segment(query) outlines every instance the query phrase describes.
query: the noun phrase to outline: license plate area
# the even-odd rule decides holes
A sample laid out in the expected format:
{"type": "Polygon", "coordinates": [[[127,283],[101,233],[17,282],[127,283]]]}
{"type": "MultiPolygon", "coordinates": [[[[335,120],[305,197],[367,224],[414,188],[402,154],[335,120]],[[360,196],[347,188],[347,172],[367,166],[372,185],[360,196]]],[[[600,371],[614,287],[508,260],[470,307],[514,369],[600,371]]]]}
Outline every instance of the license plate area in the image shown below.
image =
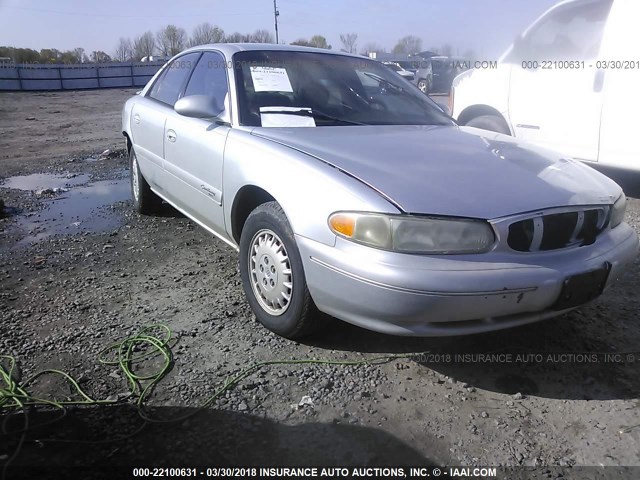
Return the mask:
{"type": "Polygon", "coordinates": [[[579,306],[589,302],[601,295],[606,285],[609,274],[611,270],[611,263],[606,263],[602,268],[568,277],[565,279],[561,293],[558,299],[551,309],[556,310],[562,310],[579,306]]]}

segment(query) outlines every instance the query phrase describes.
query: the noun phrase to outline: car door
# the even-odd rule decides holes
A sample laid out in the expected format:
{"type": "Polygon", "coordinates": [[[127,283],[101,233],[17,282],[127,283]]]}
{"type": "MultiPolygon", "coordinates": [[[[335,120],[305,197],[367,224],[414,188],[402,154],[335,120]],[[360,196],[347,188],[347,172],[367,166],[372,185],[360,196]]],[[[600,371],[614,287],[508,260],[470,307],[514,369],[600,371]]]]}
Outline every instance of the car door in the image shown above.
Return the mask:
{"type": "Polygon", "coordinates": [[[528,30],[515,47],[517,61],[512,63],[509,98],[509,114],[515,136],[538,143],[577,159],[597,162],[600,121],[603,98],[602,86],[596,66],[604,30],[612,0],[582,0],[561,5],[550,11],[528,30]]]}
{"type": "Polygon", "coordinates": [[[604,101],[601,119],[600,144],[598,163],[627,169],[640,170],[640,142],[636,140],[640,127],[640,121],[638,115],[640,111],[640,30],[637,25],[637,21],[640,16],[640,3],[636,0],[616,1],[612,9],[610,20],[610,26],[605,37],[600,66],[604,84],[604,101]]]}
{"type": "MultiPolygon", "coordinates": [[[[222,187],[223,157],[226,140],[230,127],[210,119],[190,118],[173,111],[168,114],[165,126],[164,148],[165,169],[167,173],[167,190],[168,198],[189,215],[221,235],[226,236],[224,225],[222,187]]],[[[225,100],[229,90],[227,76],[227,65],[222,54],[214,51],[208,51],[203,53],[194,69],[183,95],[211,95],[221,107],[225,105],[225,100]]]]}
{"type": "Polygon", "coordinates": [[[144,97],[140,98],[133,106],[131,122],[132,139],[142,174],[154,189],[164,191],[164,130],[167,114],[173,111],[173,106],[178,99],[193,65],[200,54],[196,53],[190,53],[177,58],[167,65],[144,97]]]}
{"type": "Polygon", "coordinates": [[[432,82],[431,91],[434,93],[441,93],[445,91],[444,85],[445,81],[446,71],[446,66],[448,62],[448,59],[440,58],[431,58],[432,72],[432,82]]]}

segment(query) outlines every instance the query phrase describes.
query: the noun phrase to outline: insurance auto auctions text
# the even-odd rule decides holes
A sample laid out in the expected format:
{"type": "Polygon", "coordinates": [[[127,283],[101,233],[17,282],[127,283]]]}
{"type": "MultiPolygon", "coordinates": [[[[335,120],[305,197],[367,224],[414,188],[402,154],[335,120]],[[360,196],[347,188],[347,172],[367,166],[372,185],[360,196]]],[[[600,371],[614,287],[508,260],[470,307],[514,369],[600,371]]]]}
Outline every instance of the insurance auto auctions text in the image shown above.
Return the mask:
{"type": "Polygon", "coordinates": [[[325,468],[307,467],[298,468],[278,467],[259,468],[259,476],[265,477],[283,478],[287,477],[306,478],[310,477],[329,478],[426,478],[450,477],[485,478],[496,477],[497,473],[496,468],[488,467],[476,467],[472,468],[466,467],[412,467],[408,468],[398,467],[356,467],[352,468],[336,467],[325,468]]]}

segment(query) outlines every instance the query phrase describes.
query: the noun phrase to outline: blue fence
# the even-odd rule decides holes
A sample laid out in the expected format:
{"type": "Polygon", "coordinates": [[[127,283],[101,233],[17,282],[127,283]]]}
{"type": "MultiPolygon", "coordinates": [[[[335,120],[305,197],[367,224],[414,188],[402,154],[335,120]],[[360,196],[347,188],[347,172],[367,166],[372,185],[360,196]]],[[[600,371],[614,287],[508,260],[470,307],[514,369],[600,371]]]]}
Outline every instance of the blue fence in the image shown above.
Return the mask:
{"type": "Polygon", "coordinates": [[[69,65],[63,64],[24,64],[0,63],[0,91],[72,90],[83,89],[141,87],[145,85],[165,62],[126,62],[128,63],[86,64],[69,65]]]}

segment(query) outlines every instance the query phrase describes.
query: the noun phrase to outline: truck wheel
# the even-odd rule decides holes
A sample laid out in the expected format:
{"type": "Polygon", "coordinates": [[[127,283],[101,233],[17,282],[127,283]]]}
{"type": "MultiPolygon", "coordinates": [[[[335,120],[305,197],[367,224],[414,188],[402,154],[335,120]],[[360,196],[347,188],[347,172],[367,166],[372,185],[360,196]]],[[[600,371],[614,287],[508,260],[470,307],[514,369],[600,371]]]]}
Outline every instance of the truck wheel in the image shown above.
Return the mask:
{"type": "Polygon", "coordinates": [[[474,118],[465,124],[468,126],[478,128],[503,134],[511,135],[508,127],[506,123],[502,117],[495,115],[483,115],[474,118]]]}
{"type": "Polygon", "coordinates": [[[427,80],[425,79],[420,79],[417,85],[420,90],[425,94],[428,94],[429,92],[429,84],[427,80]]]}
{"type": "Polygon", "coordinates": [[[242,230],[240,242],[240,271],[243,288],[251,308],[259,321],[268,329],[281,336],[292,339],[307,335],[316,329],[317,311],[307,287],[301,257],[291,228],[284,212],[278,202],[268,202],[257,207],[248,217],[242,230]]]}

